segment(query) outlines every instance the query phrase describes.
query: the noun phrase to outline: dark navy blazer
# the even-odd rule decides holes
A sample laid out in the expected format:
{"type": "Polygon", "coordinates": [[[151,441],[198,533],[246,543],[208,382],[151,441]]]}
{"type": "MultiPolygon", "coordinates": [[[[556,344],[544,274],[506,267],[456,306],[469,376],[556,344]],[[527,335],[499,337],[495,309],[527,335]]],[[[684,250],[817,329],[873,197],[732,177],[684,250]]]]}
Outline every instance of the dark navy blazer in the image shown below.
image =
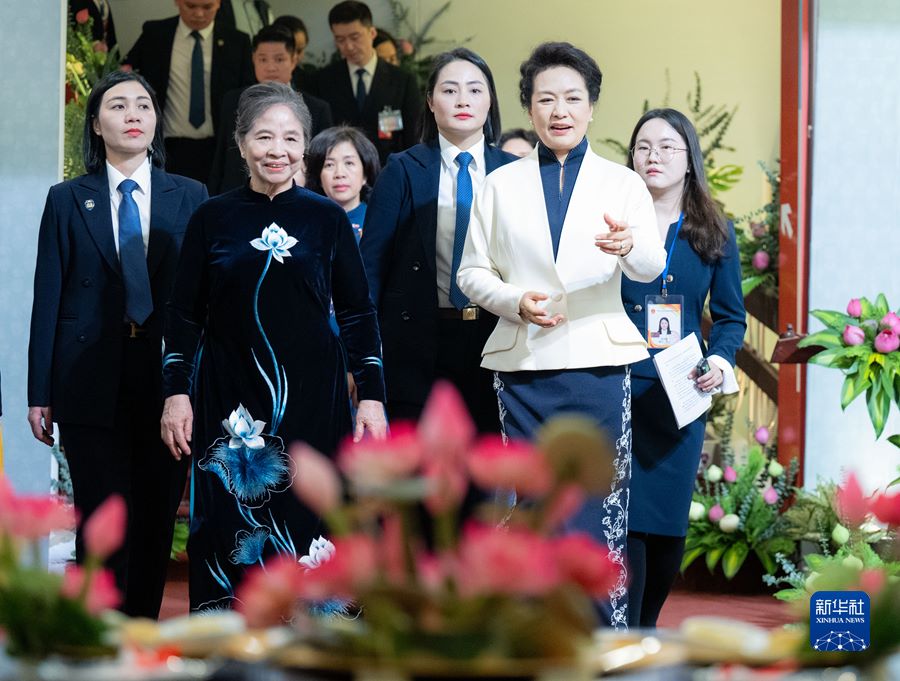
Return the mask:
{"type": "MultiPolygon", "coordinates": [[[[437,343],[438,299],[436,277],[436,235],[441,156],[438,139],[432,142],[419,144],[401,153],[392,155],[377,180],[369,200],[360,246],[373,300],[379,312],[388,399],[423,404],[433,382],[437,343]]],[[[486,143],[484,149],[486,173],[518,158],[486,143]]],[[[477,323],[485,329],[485,340],[496,324],[496,317],[484,313],[477,323]]]]}
{"type": "MultiPolygon", "coordinates": [[[[40,227],[29,350],[28,406],[51,406],[55,422],[107,426],[113,422],[119,386],[124,329],[125,291],[113,235],[108,181],[105,166],[102,172],[81,176],[50,188],[40,227]]],[[[206,187],[194,180],[170,174],[154,167],[151,176],[151,214],[147,259],[154,309],[144,326],[151,341],[162,342],[163,310],[171,289],[183,235],[192,212],[207,198],[206,187]]],[[[146,387],[161,395],[160,385],[146,387]]]]}

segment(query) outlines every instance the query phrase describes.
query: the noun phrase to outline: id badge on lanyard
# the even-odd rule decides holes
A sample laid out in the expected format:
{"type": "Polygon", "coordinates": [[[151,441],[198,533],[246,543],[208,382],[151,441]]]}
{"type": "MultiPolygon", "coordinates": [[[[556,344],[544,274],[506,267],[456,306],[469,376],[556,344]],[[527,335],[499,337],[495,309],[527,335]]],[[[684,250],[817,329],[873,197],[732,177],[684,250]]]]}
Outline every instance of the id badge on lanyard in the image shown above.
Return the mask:
{"type": "Polygon", "coordinates": [[[666,264],[661,277],[662,282],[660,295],[646,295],[645,300],[645,324],[648,346],[652,348],[666,348],[678,342],[683,336],[683,314],[684,299],[682,295],[669,294],[667,290],[669,268],[684,218],[684,213],[682,212],[677,223],[671,246],[667,255],[666,264]]]}
{"type": "Polygon", "coordinates": [[[398,132],[404,130],[404,125],[402,113],[399,109],[391,109],[388,105],[378,114],[378,139],[391,139],[394,132],[398,132]]]}

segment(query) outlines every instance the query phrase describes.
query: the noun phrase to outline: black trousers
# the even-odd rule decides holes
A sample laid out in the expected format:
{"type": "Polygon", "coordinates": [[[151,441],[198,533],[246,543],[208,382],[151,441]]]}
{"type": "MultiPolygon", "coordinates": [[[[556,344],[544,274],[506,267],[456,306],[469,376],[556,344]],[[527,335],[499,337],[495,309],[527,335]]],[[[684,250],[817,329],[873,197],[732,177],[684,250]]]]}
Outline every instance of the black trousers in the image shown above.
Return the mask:
{"type": "MultiPolygon", "coordinates": [[[[434,373],[434,380],[446,380],[454,384],[461,394],[480,433],[500,433],[498,398],[493,388],[493,372],[480,367],[482,350],[496,323],[497,318],[482,311],[480,320],[468,320],[439,318],[438,323],[437,356],[434,373]]],[[[388,416],[394,420],[418,420],[424,407],[420,403],[388,401],[388,416]]]]}
{"type": "Polygon", "coordinates": [[[80,564],[86,559],[81,525],[109,495],[118,494],[125,499],[128,511],[126,539],[123,547],[107,560],[107,565],[114,573],[123,600],[120,610],[131,616],[158,618],[172,542],[175,515],[185,487],[188,457],[177,463],[161,442],[159,425],[162,403],[159,395],[160,343],[158,338],[123,338],[123,360],[115,421],[107,426],[60,423],[61,440],[71,472],[75,505],[81,519],[76,535],[76,561],[80,564]]]}
{"type": "Polygon", "coordinates": [[[627,540],[627,556],[631,579],[628,590],[628,627],[655,628],[659,614],[668,595],[679,570],[684,551],[685,537],[670,536],[636,532],[629,532],[627,540]]]}
{"type": "Polygon", "coordinates": [[[165,139],[166,159],[165,171],[195,179],[204,184],[209,181],[215,150],[215,137],[202,139],[178,138],[169,138],[165,139]]]}

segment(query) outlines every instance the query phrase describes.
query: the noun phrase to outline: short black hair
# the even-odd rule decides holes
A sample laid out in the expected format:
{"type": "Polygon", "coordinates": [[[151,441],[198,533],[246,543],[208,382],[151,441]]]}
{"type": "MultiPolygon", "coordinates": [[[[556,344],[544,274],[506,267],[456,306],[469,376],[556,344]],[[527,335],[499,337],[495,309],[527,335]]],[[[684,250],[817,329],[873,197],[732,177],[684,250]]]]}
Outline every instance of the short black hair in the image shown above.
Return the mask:
{"type": "Polygon", "coordinates": [[[525,109],[530,109],[535,79],[538,74],[548,69],[556,67],[568,67],[579,73],[584,78],[590,104],[595,104],[599,97],[602,80],[602,73],[595,60],[582,50],[567,42],[546,42],[537,46],[526,61],[520,65],[520,102],[525,109]]]}
{"type": "Polygon", "coordinates": [[[393,36],[388,32],[381,28],[376,28],[376,35],[373,41],[373,47],[376,47],[381,44],[386,42],[390,42],[394,45],[396,49],[397,43],[393,36]]]}
{"type": "MultiPolygon", "coordinates": [[[[492,73],[488,65],[478,54],[466,48],[460,47],[437,55],[433,58],[431,71],[427,81],[425,94],[427,99],[431,98],[437,83],[437,79],[442,69],[454,61],[468,61],[478,68],[484,74],[487,84],[490,100],[490,108],[483,128],[486,144],[494,144],[502,129],[501,124],[499,103],[492,73]]],[[[422,142],[429,142],[438,138],[437,124],[433,113],[428,106],[424,106],[422,113],[420,128],[421,133],[420,138],[422,142]]]]}
{"type": "Polygon", "coordinates": [[[515,128],[502,132],[496,145],[501,148],[510,140],[519,139],[523,140],[532,146],[536,145],[539,139],[536,133],[532,130],[521,128],[515,128]]]}
{"type": "Polygon", "coordinates": [[[350,142],[355,148],[362,163],[365,181],[361,194],[362,201],[366,201],[373,185],[381,169],[380,161],[377,149],[360,129],[349,126],[334,126],[321,131],[312,140],[307,148],[305,157],[306,169],[306,187],[321,194],[325,194],[321,181],[321,173],[328,154],[334,147],[343,142],[350,142]]]}
{"type": "Polygon", "coordinates": [[[146,79],[137,72],[116,70],[106,75],[95,84],[88,98],[85,110],[82,150],[85,169],[89,173],[99,173],[105,168],[106,152],[104,140],[93,130],[93,123],[99,112],[103,97],[111,88],[126,82],[136,82],[146,90],[150,98],[156,117],[156,125],[153,139],[148,149],[148,155],[153,165],[162,168],[165,164],[165,149],[163,127],[163,113],[158,103],[155,92],[146,79]]]}
{"type": "Polygon", "coordinates": [[[292,55],[296,51],[296,46],[293,32],[285,26],[272,24],[264,27],[254,36],[252,43],[252,51],[255,52],[261,43],[279,43],[284,44],[288,52],[292,55]]]}
{"type": "Polygon", "coordinates": [[[357,0],[345,0],[335,5],[329,12],[328,18],[329,26],[337,24],[348,24],[358,20],[365,26],[369,27],[373,26],[373,18],[370,8],[364,3],[357,0]]]}
{"type": "Polygon", "coordinates": [[[302,32],[309,40],[309,35],[304,22],[298,17],[291,15],[281,15],[272,22],[271,26],[282,26],[290,30],[293,35],[298,32],[302,32]]]}

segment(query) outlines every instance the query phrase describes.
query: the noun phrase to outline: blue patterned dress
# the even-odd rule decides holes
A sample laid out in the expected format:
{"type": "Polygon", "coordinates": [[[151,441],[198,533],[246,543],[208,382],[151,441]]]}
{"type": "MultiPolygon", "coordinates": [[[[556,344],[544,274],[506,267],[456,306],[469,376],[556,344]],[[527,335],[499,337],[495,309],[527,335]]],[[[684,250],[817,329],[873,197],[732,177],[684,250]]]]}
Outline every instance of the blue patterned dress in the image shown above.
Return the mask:
{"type": "Polygon", "coordinates": [[[271,199],[245,186],[209,200],[198,209],[187,228],[172,299],[169,304],[165,340],[164,395],[191,394],[194,411],[192,512],[189,545],[191,610],[232,607],[236,587],[247,567],[278,553],[300,558],[322,530],[319,519],[295,498],[290,486],[296,474],[286,450],[293,441],[305,441],[329,455],[351,427],[342,341],[361,399],[384,400],[379,331],[354,233],[344,211],[330,200],[296,186],[271,199]],[[341,340],[329,328],[329,306],[333,298],[341,340]]]}

